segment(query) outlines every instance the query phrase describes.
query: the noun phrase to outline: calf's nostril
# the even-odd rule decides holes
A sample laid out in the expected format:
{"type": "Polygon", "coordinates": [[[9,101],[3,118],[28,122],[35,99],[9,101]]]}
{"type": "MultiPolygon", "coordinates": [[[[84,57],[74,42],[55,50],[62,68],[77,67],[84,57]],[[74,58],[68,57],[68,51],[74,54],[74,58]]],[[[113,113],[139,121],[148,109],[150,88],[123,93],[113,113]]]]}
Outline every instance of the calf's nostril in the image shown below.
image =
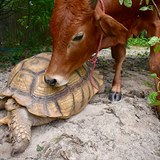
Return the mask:
{"type": "Polygon", "coordinates": [[[53,86],[55,86],[57,82],[57,80],[55,79],[49,79],[46,77],[44,77],[45,82],[50,85],[53,86]]]}
{"type": "Polygon", "coordinates": [[[56,85],[57,81],[56,79],[52,79],[51,81],[50,79],[50,85],[52,85],[52,86],[56,85]]]}

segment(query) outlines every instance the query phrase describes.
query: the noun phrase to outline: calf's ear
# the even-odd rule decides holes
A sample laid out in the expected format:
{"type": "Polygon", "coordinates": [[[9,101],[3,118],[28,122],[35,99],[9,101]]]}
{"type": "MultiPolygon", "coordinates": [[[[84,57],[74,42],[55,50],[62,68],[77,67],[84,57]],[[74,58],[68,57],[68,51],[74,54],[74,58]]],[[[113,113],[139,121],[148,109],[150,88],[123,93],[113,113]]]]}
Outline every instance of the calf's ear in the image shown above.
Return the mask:
{"type": "Polygon", "coordinates": [[[117,45],[118,43],[123,44],[125,44],[127,40],[128,34],[128,29],[116,20],[110,16],[106,14],[102,13],[101,15],[96,16],[97,21],[98,25],[104,33],[105,36],[103,36],[110,39],[110,40],[114,39],[114,41],[117,40],[117,45]]]}

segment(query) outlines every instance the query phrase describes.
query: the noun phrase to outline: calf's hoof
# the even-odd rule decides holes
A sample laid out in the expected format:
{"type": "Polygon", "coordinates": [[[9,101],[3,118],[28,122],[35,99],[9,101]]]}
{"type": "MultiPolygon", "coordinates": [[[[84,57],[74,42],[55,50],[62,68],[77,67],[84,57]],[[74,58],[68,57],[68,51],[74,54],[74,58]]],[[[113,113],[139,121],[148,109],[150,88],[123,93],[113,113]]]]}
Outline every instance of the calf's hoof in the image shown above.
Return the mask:
{"type": "Polygon", "coordinates": [[[120,101],[122,97],[122,96],[121,92],[114,92],[112,91],[110,92],[108,97],[110,101],[120,101]]]}

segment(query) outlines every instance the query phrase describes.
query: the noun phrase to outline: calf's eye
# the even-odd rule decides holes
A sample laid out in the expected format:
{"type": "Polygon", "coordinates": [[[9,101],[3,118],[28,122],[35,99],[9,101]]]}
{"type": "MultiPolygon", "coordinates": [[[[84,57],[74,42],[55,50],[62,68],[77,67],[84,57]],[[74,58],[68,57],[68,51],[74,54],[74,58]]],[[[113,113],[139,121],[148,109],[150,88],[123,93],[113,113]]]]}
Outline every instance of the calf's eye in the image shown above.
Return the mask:
{"type": "Polygon", "coordinates": [[[81,32],[79,33],[75,36],[73,37],[72,41],[79,41],[83,38],[84,34],[85,33],[81,32]]]}

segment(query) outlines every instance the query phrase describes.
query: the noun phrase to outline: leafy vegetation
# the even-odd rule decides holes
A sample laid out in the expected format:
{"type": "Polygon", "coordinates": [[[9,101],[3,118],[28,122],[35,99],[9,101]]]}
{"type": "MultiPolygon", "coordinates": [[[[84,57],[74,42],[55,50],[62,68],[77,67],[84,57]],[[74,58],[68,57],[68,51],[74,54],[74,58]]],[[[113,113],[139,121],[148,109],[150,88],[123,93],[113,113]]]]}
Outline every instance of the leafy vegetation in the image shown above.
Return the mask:
{"type": "Polygon", "coordinates": [[[122,6],[124,4],[126,7],[130,8],[132,5],[132,0],[119,0],[119,2],[122,6]]]}
{"type": "Polygon", "coordinates": [[[160,78],[156,75],[158,74],[153,73],[155,74],[151,74],[150,77],[158,80],[157,89],[157,91],[155,92],[150,93],[148,97],[148,103],[152,106],[159,106],[160,104],[160,99],[159,101],[160,95],[160,78]]]}
{"type": "MultiPolygon", "coordinates": [[[[146,4],[146,5],[141,7],[140,10],[143,11],[149,10],[153,10],[153,5],[149,5],[149,3],[150,1],[154,2],[154,0],[141,0],[140,1],[139,5],[140,4],[141,6],[144,1],[146,4]]],[[[119,2],[121,5],[125,4],[123,5],[129,8],[132,6],[132,0],[119,0],[119,2]]]]}
{"type": "Polygon", "coordinates": [[[38,151],[36,152],[41,152],[44,148],[45,147],[38,144],[36,150],[38,151]]]}
{"type": "Polygon", "coordinates": [[[149,47],[149,44],[148,43],[149,39],[147,38],[142,38],[144,37],[140,38],[139,37],[135,38],[132,38],[132,37],[128,39],[128,46],[138,46],[145,47],[149,47]]]}
{"type": "Polygon", "coordinates": [[[20,59],[26,58],[32,55],[45,51],[51,51],[51,41],[49,29],[49,22],[51,15],[52,10],[53,8],[54,0],[6,0],[8,1],[4,1],[0,2],[0,11],[4,13],[3,17],[1,16],[0,15],[0,19],[9,24],[14,19],[16,28],[14,28],[14,37],[12,31],[9,30],[7,24],[4,29],[5,33],[5,41],[4,39],[2,43],[0,43],[0,66],[5,60],[9,64],[13,64],[17,63],[20,59]]]}
{"type": "MultiPolygon", "coordinates": [[[[150,38],[141,37],[133,38],[132,37],[128,39],[128,45],[138,46],[147,47],[153,46],[158,43],[160,43],[160,38],[159,38],[155,36],[154,36],[150,38]]],[[[158,45],[155,49],[155,53],[159,52],[160,50],[159,46],[158,45]]]]}

